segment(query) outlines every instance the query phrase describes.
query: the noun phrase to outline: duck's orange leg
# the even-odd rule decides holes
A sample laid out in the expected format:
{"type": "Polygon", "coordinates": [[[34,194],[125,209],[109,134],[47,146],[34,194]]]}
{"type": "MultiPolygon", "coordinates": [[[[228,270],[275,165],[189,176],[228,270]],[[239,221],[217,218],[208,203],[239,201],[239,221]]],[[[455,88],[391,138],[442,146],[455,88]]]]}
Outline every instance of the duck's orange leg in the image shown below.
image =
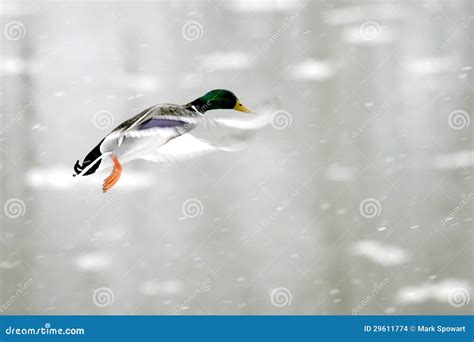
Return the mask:
{"type": "Polygon", "coordinates": [[[113,155],[112,159],[114,163],[114,166],[112,171],[110,175],[104,180],[102,189],[104,193],[111,189],[117,182],[119,179],[121,175],[122,171],[122,167],[118,159],[114,156],[113,155]]]}

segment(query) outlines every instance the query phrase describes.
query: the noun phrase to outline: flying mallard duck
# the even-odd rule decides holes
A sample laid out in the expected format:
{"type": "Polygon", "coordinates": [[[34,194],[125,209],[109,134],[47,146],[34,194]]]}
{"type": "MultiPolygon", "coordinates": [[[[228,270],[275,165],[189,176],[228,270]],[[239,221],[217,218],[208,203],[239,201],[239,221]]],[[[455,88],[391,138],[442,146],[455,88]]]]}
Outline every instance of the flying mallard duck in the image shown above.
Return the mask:
{"type": "MultiPolygon", "coordinates": [[[[246,113],[254,113],[243,105],[233,93],[227,90],[217,89],[209,92],[197,99],[185,105],[167,104],[161,104],[150,107],[133,117],[123,122],[102,139],[97,146],[88,153],[81,165],[77,160],[74,166],[75,176],[85,176],[93,174],[97,171],[112,166],[112,173],[104,180],[102,188],[104,193],[111,189],[118,181],[122,172],[122,164],[139,158],[153,161],[159,161],[167,158],[167,152],[164,145],[176,138],[181,136],[181,142],[186,135],[189,147],[194,148],[198,145],[204,145],[204,148],[213,148],[208,142],[194,138],[187,133],[196,128],[203,120],[203,116],[208,110],[223,109],[232,109],[246,113]]],[[[221,124],[232,128],[232,123],[217,120],[212,122],[212,125],[221,124]]]]}

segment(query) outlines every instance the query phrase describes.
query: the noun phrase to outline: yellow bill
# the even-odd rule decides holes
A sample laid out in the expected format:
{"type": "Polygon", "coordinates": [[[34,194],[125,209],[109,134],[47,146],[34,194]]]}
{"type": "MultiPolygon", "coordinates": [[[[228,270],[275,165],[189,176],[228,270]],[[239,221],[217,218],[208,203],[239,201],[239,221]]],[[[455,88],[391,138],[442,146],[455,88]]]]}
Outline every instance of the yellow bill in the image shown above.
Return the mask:
{"type": "Polygon", "coordinates": [[[244,105],[238,100],[234,108],[235,110],[247,113],[257,114],[256,113],[244,105]]]}

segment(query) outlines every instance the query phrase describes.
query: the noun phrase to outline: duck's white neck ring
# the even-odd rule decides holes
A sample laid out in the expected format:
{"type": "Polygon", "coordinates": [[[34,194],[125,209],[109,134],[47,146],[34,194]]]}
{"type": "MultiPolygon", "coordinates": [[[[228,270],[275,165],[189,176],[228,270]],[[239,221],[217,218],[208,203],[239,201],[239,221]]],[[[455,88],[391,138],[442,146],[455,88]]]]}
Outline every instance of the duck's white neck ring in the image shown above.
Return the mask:
{"type": "Polygon", "coordinates": [[[203,112],[202,114],[199,110],[198,112],[197,108],[193,105],[190,107],[195,110],[193,111],[195,111],[202,116],[205,114],[203,112]]]}

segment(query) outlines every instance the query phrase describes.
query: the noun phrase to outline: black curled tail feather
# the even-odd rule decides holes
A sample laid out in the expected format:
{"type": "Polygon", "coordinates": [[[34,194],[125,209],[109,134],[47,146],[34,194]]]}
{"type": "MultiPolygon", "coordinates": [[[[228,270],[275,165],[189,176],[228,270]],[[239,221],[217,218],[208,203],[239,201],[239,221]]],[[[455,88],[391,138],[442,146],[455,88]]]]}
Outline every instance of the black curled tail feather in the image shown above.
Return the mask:
{"type": "Polygon", "coordinates": [[[82,166],[79,162],[79,160],[77,160],[74,166],[74,171],[77,173],[72,176],[76,176],[78,175],[86,168],[93,163],[94,163],[92,167],[85,173],[82,175],[84,176],[93,174],[98,168],[100,166],[101,160],[99,157],[103,154],[100,150],[100,146],[104,140],[103,138],[96,147],[90,151],[84,159],[82,166]]]}

